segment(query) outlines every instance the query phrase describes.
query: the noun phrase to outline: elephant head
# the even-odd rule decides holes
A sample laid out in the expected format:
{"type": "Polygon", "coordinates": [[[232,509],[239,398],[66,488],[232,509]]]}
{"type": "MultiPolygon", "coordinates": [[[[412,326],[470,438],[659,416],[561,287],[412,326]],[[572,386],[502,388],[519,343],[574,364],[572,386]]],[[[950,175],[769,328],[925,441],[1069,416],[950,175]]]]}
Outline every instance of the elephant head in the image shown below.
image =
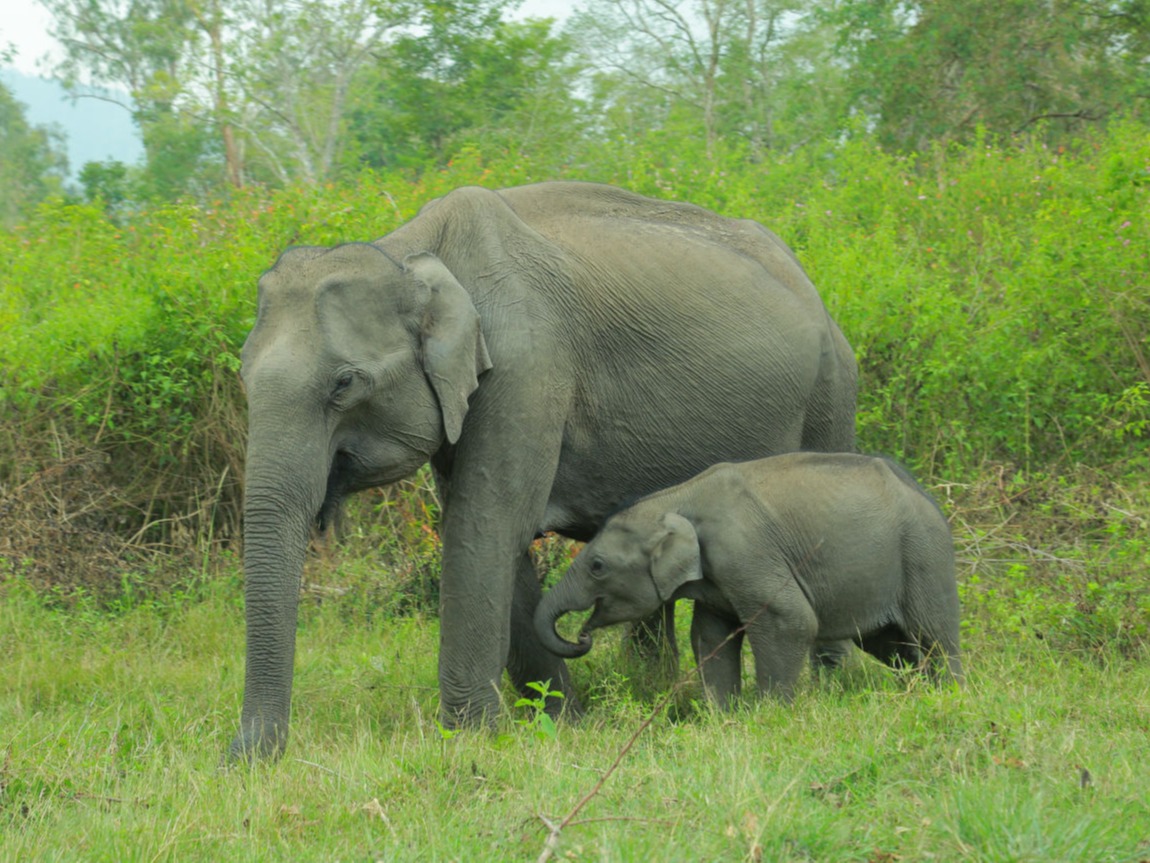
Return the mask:
{"type": "Polygon", "coordinates": [[[248,641],[243,714],[240,733],[232,743],[232,756],[277,755],[286,744],[299,584],[310,527],[329,520],[350,492],[387,483],[411,474],[445,443],[457,441],[478,379],[491,365],[478,314],[467,292],[438,257],[425,253],[408,256],[401,265],[374,244],[349,244],[330,248],[302,247],[288,250],[260,280],[257,321],[243,348],[242,373],[250,410],[245,483],[244,538],[245,591],[248,641]]]}
{"type": "Polygon", "coordinates": [[[641,502],[636,507],[614,516],[581,552],[562,579],[544,597],[535,614],[536,631],[544,645],[556,655],[570,658],[584,655],[592,647],[591,632],[601,627],[625,621],[637,620],[654,612],[684,585],[703,578],[699,543],[693,524],[677,512],[661,512],[641,502]],[[568,642],[557,633],[556,624],[565,613],[592,607],[594,611],[583,626],[577,642],[568,642]]]}

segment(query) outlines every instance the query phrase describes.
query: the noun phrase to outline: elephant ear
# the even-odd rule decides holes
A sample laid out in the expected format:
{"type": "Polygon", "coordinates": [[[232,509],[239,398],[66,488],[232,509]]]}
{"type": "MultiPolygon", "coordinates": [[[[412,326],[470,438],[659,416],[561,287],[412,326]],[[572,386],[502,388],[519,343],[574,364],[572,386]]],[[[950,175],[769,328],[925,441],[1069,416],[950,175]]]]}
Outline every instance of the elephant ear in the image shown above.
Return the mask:
{"type": "Polygon", "coordinates": [[[702,579],[701,556],[697,534],[691,522],[677,513],[667,512],[661,519],[661,533],[657,537],[650,556],[650,572],[660,600],[668,601],[679,587],[688,582],[702,579]]]}
{"type": "Polygon", "coordinates": [[[404,269],[429,291],[421,325],[423,369],[437,396],[448,441],[453,444],[459,439],[463,421],[468,409],[468,398],[478,387],[478,376],[490,369],[492,365],[480,325],[480,318],[469,295],[450,271],[435,255],[426,252],[410,255],[404,261],[404,269]]]}

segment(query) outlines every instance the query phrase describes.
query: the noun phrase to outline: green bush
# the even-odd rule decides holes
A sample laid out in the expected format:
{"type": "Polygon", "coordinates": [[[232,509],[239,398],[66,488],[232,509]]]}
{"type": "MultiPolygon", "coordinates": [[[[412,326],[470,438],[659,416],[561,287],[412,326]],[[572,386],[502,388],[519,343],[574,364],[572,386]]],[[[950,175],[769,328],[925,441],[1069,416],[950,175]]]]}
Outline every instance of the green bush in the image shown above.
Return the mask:
{"type": "MultiPolygon", "coordinates": [[[[819,144],[754,163],[738,148],[719,145],[709,158],[698,144],[653,136],[642,142],[604,142],[563,173],[568,178],[615,182],[648,194],[685,200],[764,223],[794,246],[861,360],[860,448],[900,456],[925,478],[968,479],[989,462],[1034,471],[1084,464],[1133,471],[1146,467],[1150,246],[1150,136],[1142,126],[1118,124],[1071,149],[1049,150],[1035,140],[943,147],[915,156],[893,156],[866,139],[835,145],[819,144]]],[[[469,150],[443,169],[418,178],[365,174],[356,185],[239,191],[228,200],[180,204],[111,217],[98,208],[55,201],[43,204],[28,224],[0,233],[0,483],[12,507],[81,523],[157,549],[185,547],[206,536],[226,540],[237,531],[244,430],[243,401],[236,375],[238,351],[254,317],[255,280],[287,245],[374,239],[410,219],[425,202],[463,184],[499,186],[548,179],[517,154],[469,150]],[[116,490],[106,502],[78,494],[94,481],[116,490]],[[45,487],[62,467],[66,490],[45,487]]]]}

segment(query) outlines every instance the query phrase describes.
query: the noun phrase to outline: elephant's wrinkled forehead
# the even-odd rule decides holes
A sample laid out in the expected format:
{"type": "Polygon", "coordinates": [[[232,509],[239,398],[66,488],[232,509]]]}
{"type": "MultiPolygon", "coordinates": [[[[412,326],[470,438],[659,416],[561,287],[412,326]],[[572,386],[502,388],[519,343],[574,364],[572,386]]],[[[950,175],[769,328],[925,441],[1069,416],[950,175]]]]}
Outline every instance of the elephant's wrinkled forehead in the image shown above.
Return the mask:
{"type": "Polygon", "coordinates": [[[649,532],[645,524],[648,520],[633,509],[629,509],[612,516],[605,524],[597,537],[598,543],[601,547],[624,548],[639,545],[649,532]]]}
{"type": "Polygon", "coordinates": [[[361,274],[383,256],[366,244],[351,244],[337,247],[292,247],[283,252],[272,267],[263,274],[259,281],[260,302],[313,298],[332,279],[348,278],[361,274]]]}
{"type": "Polygon", "coordinates": [[[331,247],[294,247],[286,250],[260,278],[257,319],[241,353],[246,376],[258,365],[267,368],[285,367],[306,357],[313,362],[338,358],[348,359],[349,353],[363,354],[377,342],[406,345],[404,323],[397,313],[403,304],[400,289],[404,282],[402,268],[378,248],[367,243],[354,243],[331,247]]]}

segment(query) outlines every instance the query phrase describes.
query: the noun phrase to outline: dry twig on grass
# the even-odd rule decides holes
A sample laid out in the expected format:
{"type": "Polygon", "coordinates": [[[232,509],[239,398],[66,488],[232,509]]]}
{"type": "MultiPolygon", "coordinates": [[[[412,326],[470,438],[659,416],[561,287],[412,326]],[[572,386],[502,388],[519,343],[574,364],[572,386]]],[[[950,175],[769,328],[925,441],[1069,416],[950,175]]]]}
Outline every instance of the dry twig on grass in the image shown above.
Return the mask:
{"type": "Polygon", "coordinates": [[[576,824],[589,823],[604,819],[587,819],[575,821],[576,816],[600,791],[607,781],[620,766],[638,739],[670,703],[684,686],[691,682],[693,675],[700,673],[702,667],[715,656],[730,640],[746,630],[768,607],[765,603],[756,613],[734,630],[706,656],[702,658],[690,673],[683,674],[640,724],[623,745],[612,762],[595,783],[577,802],[561,821],[555,822],[543,815],[539,815],[549,832],[536,863],[546,863],[553,858],[558,850],[558,843],[563,830],[576,824]]]}

